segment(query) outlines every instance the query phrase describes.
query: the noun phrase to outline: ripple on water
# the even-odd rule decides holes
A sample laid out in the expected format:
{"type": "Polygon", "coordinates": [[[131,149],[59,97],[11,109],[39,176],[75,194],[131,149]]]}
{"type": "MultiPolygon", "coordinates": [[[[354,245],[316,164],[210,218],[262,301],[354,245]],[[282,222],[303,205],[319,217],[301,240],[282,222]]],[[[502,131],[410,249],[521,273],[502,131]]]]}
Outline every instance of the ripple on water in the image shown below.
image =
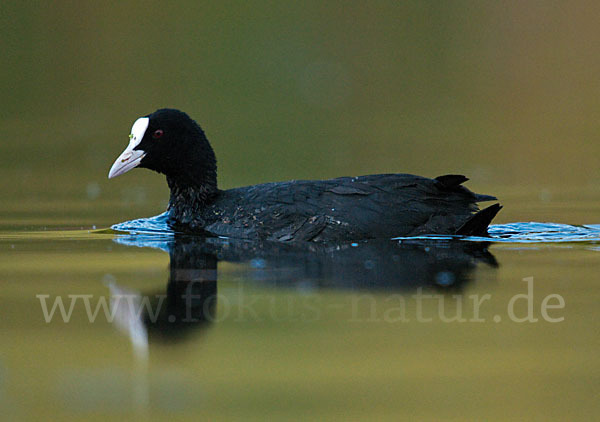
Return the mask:
{"type": "MultiPolygon", "coordinates": [[[[484,237],[470,236],[466,237],[433,235],[425,236],[419,236],[416,238],[446,240],[454,238],[461,238],[468,241],[477,241],[515,243],[548,243],[571,242],[595,242],[600,241],[600,224],[578,226],[558,223],[518,222],[515,223],[492,225],[488,229],[490,237],[484,237]]],[[[398,237],[397,240],[408,239],[407,237],[398,237]]]]}
{"type": "Polygon", "coordinates": [[[111,228],[116,231],[125,232],[129,234],[150,234],[173,235],[174,233],[167,223],[168,217],[168,213],[166,212],[159,215],[152,217],[133,220],[112,225],[111,228]]]}
{"type": "MultiPolygon", "coordinates": [[[[413,237],[396,237],[392,240],[414,239],[445,240],[460,238],[470,241],[477,241],[513,243],[546,243],[569,242],[595,242],[600,241],[600,224],[584,225],[580,226],[556,223],[524,222],[493,225],[489,227],[490,237],[480,237],[472,236],[466,237],[442,235],[429,235],[413,237]]],[[[124,232],[131,235],[152,235],[173,236],[174,232],[169,227],[167,223],[167,212],[153,217],[138,219],[116,224],[111,227],[115,231],[124,232]]]]}
{"type": "Polygon", "coordinates": [[[495,242],[536,243],[561,242],[589,242],[600,241],[600,225],[587,225],[579,226],[555,223],[519,222],[514,223],[495,225],[490,226],[489,233],[495,242]]]}

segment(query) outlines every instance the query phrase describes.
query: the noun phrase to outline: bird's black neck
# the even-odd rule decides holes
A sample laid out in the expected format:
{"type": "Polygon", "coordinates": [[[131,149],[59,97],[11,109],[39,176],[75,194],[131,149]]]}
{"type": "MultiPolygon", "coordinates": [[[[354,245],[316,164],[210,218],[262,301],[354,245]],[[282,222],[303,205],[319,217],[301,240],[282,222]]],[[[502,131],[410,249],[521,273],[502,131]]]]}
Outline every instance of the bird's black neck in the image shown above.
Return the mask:
{"type": "Polygon", "coordinates": [[[180,180],[167,176],[167,180],[170,190],[170,196],[168,210],[172,219],[179,224],[189,225],[201,219],[203,209],[212,202],[218,193],[215,176],[214,180],[209,180],[201,184],[195,184],[183,182],[180,180]]]}

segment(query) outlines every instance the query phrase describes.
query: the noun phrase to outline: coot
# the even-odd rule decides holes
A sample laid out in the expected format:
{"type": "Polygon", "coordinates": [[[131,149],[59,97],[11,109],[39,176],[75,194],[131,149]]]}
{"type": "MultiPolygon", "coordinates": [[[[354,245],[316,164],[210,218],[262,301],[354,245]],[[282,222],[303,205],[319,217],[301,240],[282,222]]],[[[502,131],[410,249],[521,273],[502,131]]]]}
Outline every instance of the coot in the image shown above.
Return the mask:
{"type": "Polygon", "coordinates": [[[170,190],[170,198],[168,207],[169,223],[176,230],[215,236],[280,241],[310,241],[314,242],[343,241],[429,234],[472,235],[485,236],[490,222],[502,207],[497,203],[479,212],[476,202],[496,200],[493,196],[476,194],[461,185],[468,179],[461,175],[445,175],[433,179],[407,174],[386,174],[339,178],[327,180],[297,180],[256,185],[220,191],[217,186],[216,161],[215,155],[201,127],[184,112],[173,109],[160,109],[136,120],[129,135],[130,143],[110,169],[108,177],[113,178],[137,167],[143,167],[165,174],[170,190]]]}

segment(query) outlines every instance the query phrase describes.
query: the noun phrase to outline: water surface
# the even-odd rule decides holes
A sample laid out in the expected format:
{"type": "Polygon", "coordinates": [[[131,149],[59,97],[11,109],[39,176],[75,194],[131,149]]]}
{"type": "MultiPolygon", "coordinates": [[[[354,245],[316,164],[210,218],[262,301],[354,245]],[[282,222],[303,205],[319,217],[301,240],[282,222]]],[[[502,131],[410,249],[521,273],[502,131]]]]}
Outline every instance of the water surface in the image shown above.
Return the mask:
{"type": "Polygon", "coordinates": [[[118,231],[99,228],[70,229],[59,223],[45,227],[20,227],[0,233],[2,280],[2,329],[4,340],[0,349],[0,399],[6,413],[15,418],[40,418],[50,412],[63,419],[115,416],[124,417],[231,418],[262,419],[266,413],[280,418],[397,418],[436,419],[440,414],[453,419],[560,418],[586,418],[597,405],[599,359],[596,303],[600,297],[596,272],[600,269],[598,225],[576,226],[543,223],[499,224],[491,228],[492,239],[420,238],[299,247],[187,236],[166,232],[161,217],[114,225],[118,231]],[[63,301],[66,313],[73,302],[72,313],[64,319],[59,308],[48,318],[57,297],[63,301]]]}

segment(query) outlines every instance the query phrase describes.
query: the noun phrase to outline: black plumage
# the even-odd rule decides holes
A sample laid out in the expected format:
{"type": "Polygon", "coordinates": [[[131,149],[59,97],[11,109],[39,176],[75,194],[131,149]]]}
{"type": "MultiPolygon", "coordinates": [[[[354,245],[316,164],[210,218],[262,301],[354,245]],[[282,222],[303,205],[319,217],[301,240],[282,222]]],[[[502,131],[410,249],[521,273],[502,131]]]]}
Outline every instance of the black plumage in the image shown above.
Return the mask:
{"type": "Polygon", "coordinates": [[[165,174],[171,191],[168,209],[170,223],[175,229],[227,237],[284,241],[341,241],[432,234],[487,235],[487,226],[502,206],[496,204],[478,212],[477,202],[495,200],[492,196],[475,194],[461,184],[469,179],[460,175],[445,175],[433,179],[407,174],[385,174],[311,181],[305,180],[262,184],[226,190],[217,189],[216,161],[214,153],[204,133],[198,124],[181,111],[170,109],[161,109],[147,116],[148,125],[134,149],[143,157],[137,165],[165,174]]]}

